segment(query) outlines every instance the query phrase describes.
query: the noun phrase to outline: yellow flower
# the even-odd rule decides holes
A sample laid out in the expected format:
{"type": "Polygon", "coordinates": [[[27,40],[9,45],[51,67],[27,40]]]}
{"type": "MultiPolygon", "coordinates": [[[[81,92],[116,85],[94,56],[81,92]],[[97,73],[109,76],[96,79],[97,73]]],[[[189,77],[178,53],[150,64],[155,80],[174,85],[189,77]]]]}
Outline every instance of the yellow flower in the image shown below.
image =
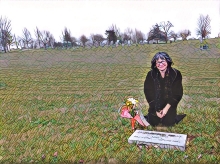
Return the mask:
{"type": "Polygon", "coordinates": [[[126,105],[129,106],[133,105],[132,104],[132,102],[128,101],[126,101],[126,105]]]}

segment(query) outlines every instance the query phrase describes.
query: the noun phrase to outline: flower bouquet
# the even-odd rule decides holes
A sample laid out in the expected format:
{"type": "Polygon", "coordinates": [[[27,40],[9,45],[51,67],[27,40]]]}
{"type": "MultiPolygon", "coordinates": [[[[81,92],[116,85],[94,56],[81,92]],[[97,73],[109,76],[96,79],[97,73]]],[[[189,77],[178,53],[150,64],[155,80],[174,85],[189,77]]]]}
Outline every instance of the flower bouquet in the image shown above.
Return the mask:
{"type": "Polygon", "coordinates": [[[133,131],[135,129],[135,125],[136,121],[141,125],[145,127],[147,127],[149,124],[144,117],[140,109],[136,108],[138,107],[137,103],[138,105],[138,100],[136,100],[133,98],[130,98],[126,99],[124,103],[119,109],[120,116],[124,118],[128,118],[131,119],[131,126],[133,131]]]}

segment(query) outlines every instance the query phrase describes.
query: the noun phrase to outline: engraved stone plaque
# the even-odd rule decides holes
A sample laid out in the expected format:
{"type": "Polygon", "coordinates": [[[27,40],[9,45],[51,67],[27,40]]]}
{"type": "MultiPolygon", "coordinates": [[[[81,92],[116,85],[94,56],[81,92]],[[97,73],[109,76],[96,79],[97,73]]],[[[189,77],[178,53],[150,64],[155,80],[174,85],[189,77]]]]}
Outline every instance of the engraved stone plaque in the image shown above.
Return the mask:
{"type": "Polygon", "coordinates": [[[128,142],[131,143],[144,144],[144,145],[157,147],[162,148],[171,149],[175,149],[183,151],[185,151],[185,147],[187,139],[187,135],[183,134],[170,133],[164,132],[152,131],[138,130],[137,130],[129,137],[128,142]]]}

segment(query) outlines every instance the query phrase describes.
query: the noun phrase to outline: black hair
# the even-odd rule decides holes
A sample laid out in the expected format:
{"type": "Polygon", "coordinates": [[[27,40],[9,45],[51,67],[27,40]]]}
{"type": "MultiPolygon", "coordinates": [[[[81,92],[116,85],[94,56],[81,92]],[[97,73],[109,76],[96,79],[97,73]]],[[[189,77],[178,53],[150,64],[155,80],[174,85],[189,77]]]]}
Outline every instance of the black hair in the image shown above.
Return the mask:
{"type": "Polygon", "coordinates": [[[165,52],[159,52],[155,54],[151,61],[151,67],[152,69],[156,68],[156,62],[159,58],[163,60],[166,60],[168,64],[168,67],[172,67],[170,66],[174,64],[171,57],[165,52]]]}

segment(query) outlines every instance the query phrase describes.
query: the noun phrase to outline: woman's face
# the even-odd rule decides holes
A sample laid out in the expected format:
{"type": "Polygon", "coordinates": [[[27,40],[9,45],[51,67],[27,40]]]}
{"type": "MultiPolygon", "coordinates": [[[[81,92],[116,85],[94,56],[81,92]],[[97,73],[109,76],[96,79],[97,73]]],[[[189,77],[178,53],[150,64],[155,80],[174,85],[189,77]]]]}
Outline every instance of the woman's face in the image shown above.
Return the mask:
{"type": "Polygon", "coordinates": [[[168,65],[167,61],[164,59],[159,58],[156,62],[156,66],[159,71],[163,71],[166,70],[166,69],[168,65]]]}

